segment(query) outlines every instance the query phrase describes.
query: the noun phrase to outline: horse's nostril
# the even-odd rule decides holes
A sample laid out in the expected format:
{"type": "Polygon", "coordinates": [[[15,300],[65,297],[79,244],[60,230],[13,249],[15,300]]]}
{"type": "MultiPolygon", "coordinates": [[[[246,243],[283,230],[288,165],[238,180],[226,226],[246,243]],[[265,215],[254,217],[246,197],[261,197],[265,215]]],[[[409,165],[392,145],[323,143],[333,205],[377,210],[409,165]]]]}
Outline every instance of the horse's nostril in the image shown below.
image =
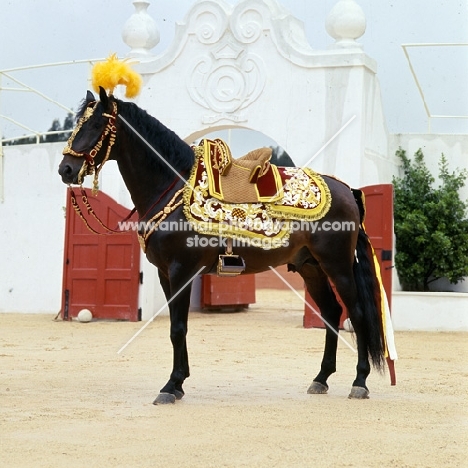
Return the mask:
{"type": "Polygon", "coordinates": [[[62,177],[62,181],[66,183],[70,183],[72,182],[73,174],[73,167],[69,164],[61,164],[58,171],[60,176],[62,177]]]}
{"type": "Polygon", "coordinates": [[[72,169],[70,165],[67,164],[59,166],[59,170],[58,171],[60,175],[65,176],[70,175],[72,171],[72,169]]]}

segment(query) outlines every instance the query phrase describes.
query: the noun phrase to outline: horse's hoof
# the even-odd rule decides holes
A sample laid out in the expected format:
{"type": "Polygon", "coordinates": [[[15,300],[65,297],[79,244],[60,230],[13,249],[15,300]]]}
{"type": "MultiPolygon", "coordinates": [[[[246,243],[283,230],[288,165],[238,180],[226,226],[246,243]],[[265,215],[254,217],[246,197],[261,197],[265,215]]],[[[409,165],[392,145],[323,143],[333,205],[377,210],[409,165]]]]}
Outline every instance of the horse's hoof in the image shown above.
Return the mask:
{"type": "Polygon", "coordinates": [[[328,388],[328,386],[316,381],[313,381],[307,391],[308,394],[327,394],[328,388]]]}
{"type": "Polygon", "coordinates": [[[176,400],[180,400],[184,397],[185,393],[183,391],[175,390],[175,396],[176,400]]]}
{"type": "Polygon", "coordinates": [[[168,393],[160,393],[157,397],[153,402],[154,405],[167,404],[174,404],[176,400],[176,396],[174,394],[168,393]]]}
{"type": "Polygon", "coordinates": [[[369,391],[365,388],[363,387],[353,386],[350,393],[348,397],[350,399],[368,399],[369,397],[369,391]]]}

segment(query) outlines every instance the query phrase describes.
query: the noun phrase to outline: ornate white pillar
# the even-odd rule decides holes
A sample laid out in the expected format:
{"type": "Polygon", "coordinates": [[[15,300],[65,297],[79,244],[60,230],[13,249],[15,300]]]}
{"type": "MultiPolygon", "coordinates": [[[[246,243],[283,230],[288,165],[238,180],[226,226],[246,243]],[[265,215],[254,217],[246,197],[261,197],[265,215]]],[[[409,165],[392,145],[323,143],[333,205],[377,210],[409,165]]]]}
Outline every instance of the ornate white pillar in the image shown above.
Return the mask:
{"type": "Polygon", "coordinates": [[[152,57],[151,49],[159,43],[160,37],[159,31],[155,21],[147,12],[150,2],[143,0],[136,0],[132,2],[135,7],[135,11],[125,23],[122,33],[122,37],[124,41],[132,50],[128,53],[128,57],[152,57]]]}

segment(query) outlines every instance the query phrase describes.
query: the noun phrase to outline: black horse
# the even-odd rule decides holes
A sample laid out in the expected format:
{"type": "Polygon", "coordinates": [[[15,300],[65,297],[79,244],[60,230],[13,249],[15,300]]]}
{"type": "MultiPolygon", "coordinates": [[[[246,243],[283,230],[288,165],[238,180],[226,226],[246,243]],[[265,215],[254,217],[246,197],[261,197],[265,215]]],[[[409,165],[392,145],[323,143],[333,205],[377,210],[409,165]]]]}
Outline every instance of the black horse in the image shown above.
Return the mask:
{"type": "MultiPolygon", "coordinates": [[[[308,390],[308,394],[326,393],[328,389],[327,380],[336,369],[336,358],[339,321],[342,310],[331,287],[332,283],[348,311],[356,336],[358,356],[356,377],[349,398],[368,398],[366,380],[371,370],[370,361],[378,371],[384,368],[385,346],[379,307],[379,285],[369,247],[369,240],[362,227],[363,206],[358,203],[354,192],[345,184],[331,177],[323,176],[332,196],[331,207],[321,222],[346,221],[355,225],[355,230],[298,230],[291,232],[288,245],[270,250],[249,246],[238,247],[235,252],[245,260],[245,273],[258,273],[286,263],[290,271],[298,272],[303,278],[309,293],[318,306],[327,326],[325,348],[320,370],[308,390]]],[[[107,159],[115,159],[141,220],[147,221],[160,212],[168,222],[185,223],[183,205],[174,205],[175,194],[182,189],[194,163],[194,150],[173,132],[133,103],[122,101],[107,93],[101,88],[99,102],[89,91],[77,115],[78,123],[64,151],[64,156],[58,170],[65,184],[81,184],[84,175],[100,170],[107,159]]],[[[181,230],[172,231],[156,229],[146,240],[146,255],[149,261],[157,267],[161,284],[169,304],[170,316],[170,336],[173,347],[173,368],[169,379],[153,403],[173,403],[184,396],[183,383],[190,374],[186,338],[191,286],[191,279],[198,273],[215,275],[219,255],[225,253],[225,247],[188,247],[187,238],[195,233],[181,230]]]]}

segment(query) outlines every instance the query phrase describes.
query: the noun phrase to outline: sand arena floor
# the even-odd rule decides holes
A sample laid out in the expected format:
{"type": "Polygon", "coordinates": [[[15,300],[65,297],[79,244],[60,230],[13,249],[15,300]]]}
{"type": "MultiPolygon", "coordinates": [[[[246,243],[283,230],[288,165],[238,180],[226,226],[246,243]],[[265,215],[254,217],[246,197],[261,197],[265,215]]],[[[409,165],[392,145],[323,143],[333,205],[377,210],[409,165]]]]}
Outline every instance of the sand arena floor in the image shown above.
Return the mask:
{"type": "Polygon", "coordinates": [[[307,395],[306,390],[319,369],[324,338],[323,330],[302,329],[302,308],[293,294],[269,292],[257,294],[258,303],[245,312],[229,313],[190,313],[188,342],[192,374],[185,384],[186,397],[174,405],[154,406],[152,401],[169,376],[172,358],[168,317],[159,317],[119,356],[116,351],[141,327],[141,323],[107,322],[54,322],[50,315],[0,314],[0,465],[7,467],[214,467],[334,467],[468,467],[468,398],[468,333],[396,333],[396,341],[400,358],[397,364],[398,386],[390,387],[388,375],[382,376],[374,372],[369,376],[370,400],[358,401],[347,398],[354,376],[355,356],[343,343],[339,345],[338,372],[330,378],[329,395],[307,395]]]}

